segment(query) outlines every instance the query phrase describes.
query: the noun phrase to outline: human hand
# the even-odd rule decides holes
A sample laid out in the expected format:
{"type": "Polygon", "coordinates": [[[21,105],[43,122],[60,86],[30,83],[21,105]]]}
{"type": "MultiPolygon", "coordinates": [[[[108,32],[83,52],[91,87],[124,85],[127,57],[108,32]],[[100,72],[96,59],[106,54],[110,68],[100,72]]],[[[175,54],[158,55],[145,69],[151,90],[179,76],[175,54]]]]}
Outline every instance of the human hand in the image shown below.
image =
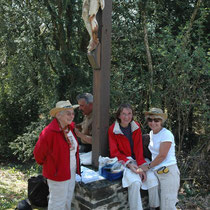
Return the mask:
{"type": "Polygon", "coordinates": [[[147,164],[143,165],[140,166],[140,167],[143,171],[147,172],[149,169],[149,165],[147,164]]]}
{"type": "Polygon", "coordinates": [[[144,172],[139,172],[139,175],[143,183],[144,182],[148,179],[147,178],[146,173],[143,171],[144,172]]]}
{"type": "Polygon", "coordinates": [[[139,172],[136,170],[138,170],[138,166],[134,164],[130,163],[128,163],[127,166],[132,172],[137,173],[139,172]]]}

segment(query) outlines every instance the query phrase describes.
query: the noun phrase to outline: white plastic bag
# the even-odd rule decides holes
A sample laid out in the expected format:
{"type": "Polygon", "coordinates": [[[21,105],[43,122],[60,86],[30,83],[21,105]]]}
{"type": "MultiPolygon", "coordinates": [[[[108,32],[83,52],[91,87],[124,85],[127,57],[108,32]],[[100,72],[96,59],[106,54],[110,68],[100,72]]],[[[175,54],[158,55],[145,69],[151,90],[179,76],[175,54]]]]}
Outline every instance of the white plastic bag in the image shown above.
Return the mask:
{"type": "Polygon", "coordinates": [[[83,165],[91,165],[92,163],[92,151],[85,153],[80,153],[79,157],[80,155],[80,164],[83,165]]]}

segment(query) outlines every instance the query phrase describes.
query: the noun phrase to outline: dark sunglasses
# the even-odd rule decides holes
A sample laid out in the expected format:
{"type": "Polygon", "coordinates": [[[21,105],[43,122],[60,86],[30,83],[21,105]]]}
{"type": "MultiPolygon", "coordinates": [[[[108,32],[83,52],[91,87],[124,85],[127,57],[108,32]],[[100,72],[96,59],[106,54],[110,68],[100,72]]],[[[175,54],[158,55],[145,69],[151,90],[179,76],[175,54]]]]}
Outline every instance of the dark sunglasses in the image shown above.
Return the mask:
{"type": "Polygon", "coordinates": [[[152,122],[152,121],[156,122],[160,122],[162,120],[157,118],[151,119],[153,118],[147,118],[147,122],[152,122]]]}

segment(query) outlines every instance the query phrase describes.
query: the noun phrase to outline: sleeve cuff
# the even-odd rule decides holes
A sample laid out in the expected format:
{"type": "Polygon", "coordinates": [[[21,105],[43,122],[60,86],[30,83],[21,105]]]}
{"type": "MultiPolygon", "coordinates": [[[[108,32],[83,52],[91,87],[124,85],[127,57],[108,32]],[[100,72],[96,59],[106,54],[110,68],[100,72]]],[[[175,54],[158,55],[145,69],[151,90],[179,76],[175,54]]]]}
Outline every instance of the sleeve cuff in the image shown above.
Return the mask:
{"type": "Polygon", "coordinates": [[[127,167],[127,166],[131,161],[132,163],[132,160],[128,160],[125,164],[125,167],[127,167]]]}

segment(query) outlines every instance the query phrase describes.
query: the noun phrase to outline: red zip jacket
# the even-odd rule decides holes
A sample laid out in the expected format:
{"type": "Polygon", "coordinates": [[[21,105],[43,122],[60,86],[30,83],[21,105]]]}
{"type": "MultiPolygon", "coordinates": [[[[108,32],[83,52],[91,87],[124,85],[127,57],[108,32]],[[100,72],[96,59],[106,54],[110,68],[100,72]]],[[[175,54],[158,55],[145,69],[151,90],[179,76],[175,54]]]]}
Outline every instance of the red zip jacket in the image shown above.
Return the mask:
{"type": "MultiPolygon", "coordinates": [[[[51,123],[43,129],[35,146],[34,152],[34,156],[37,163],[43,166],[43,176],[49,179],[56,181],[64,181],[70,179],[70,152],[68,143],[65,140],[63,132],[60,130],[59,125],[57,121],[57,119],[53,119],[51,123]]],[[[76,154],[77,164],[77,173],[80,174],[79,153],[79,147],[78,145],[76,154]]],[[[72,122],[69,126],[69,127],[73,134],[76,140],[77,140],[73,130],[74,128],[74,123],[72,122]]]]}
{"type": "MultiPolygon", "coordinates": [[[[131,152],[130,143],[126,136],[125,136],[121,130],[118,122],[116,120],[116,122],[112,124],[109,128],[108,134],[109,138],[110,157],[113,158],[117,156],[118,160],[122,160],[126,165],[127,160],[128,162],[130,160],[126,157],[131,157],[132,153],[131,152]]],[[[135,156],[138,167],[139,166],[146,162],[144,159],[143,154],[142,135],[140,127],[138,123],[134,121],[131,122],[131,126],[133,145],[133,149],[135,156]]]]}

